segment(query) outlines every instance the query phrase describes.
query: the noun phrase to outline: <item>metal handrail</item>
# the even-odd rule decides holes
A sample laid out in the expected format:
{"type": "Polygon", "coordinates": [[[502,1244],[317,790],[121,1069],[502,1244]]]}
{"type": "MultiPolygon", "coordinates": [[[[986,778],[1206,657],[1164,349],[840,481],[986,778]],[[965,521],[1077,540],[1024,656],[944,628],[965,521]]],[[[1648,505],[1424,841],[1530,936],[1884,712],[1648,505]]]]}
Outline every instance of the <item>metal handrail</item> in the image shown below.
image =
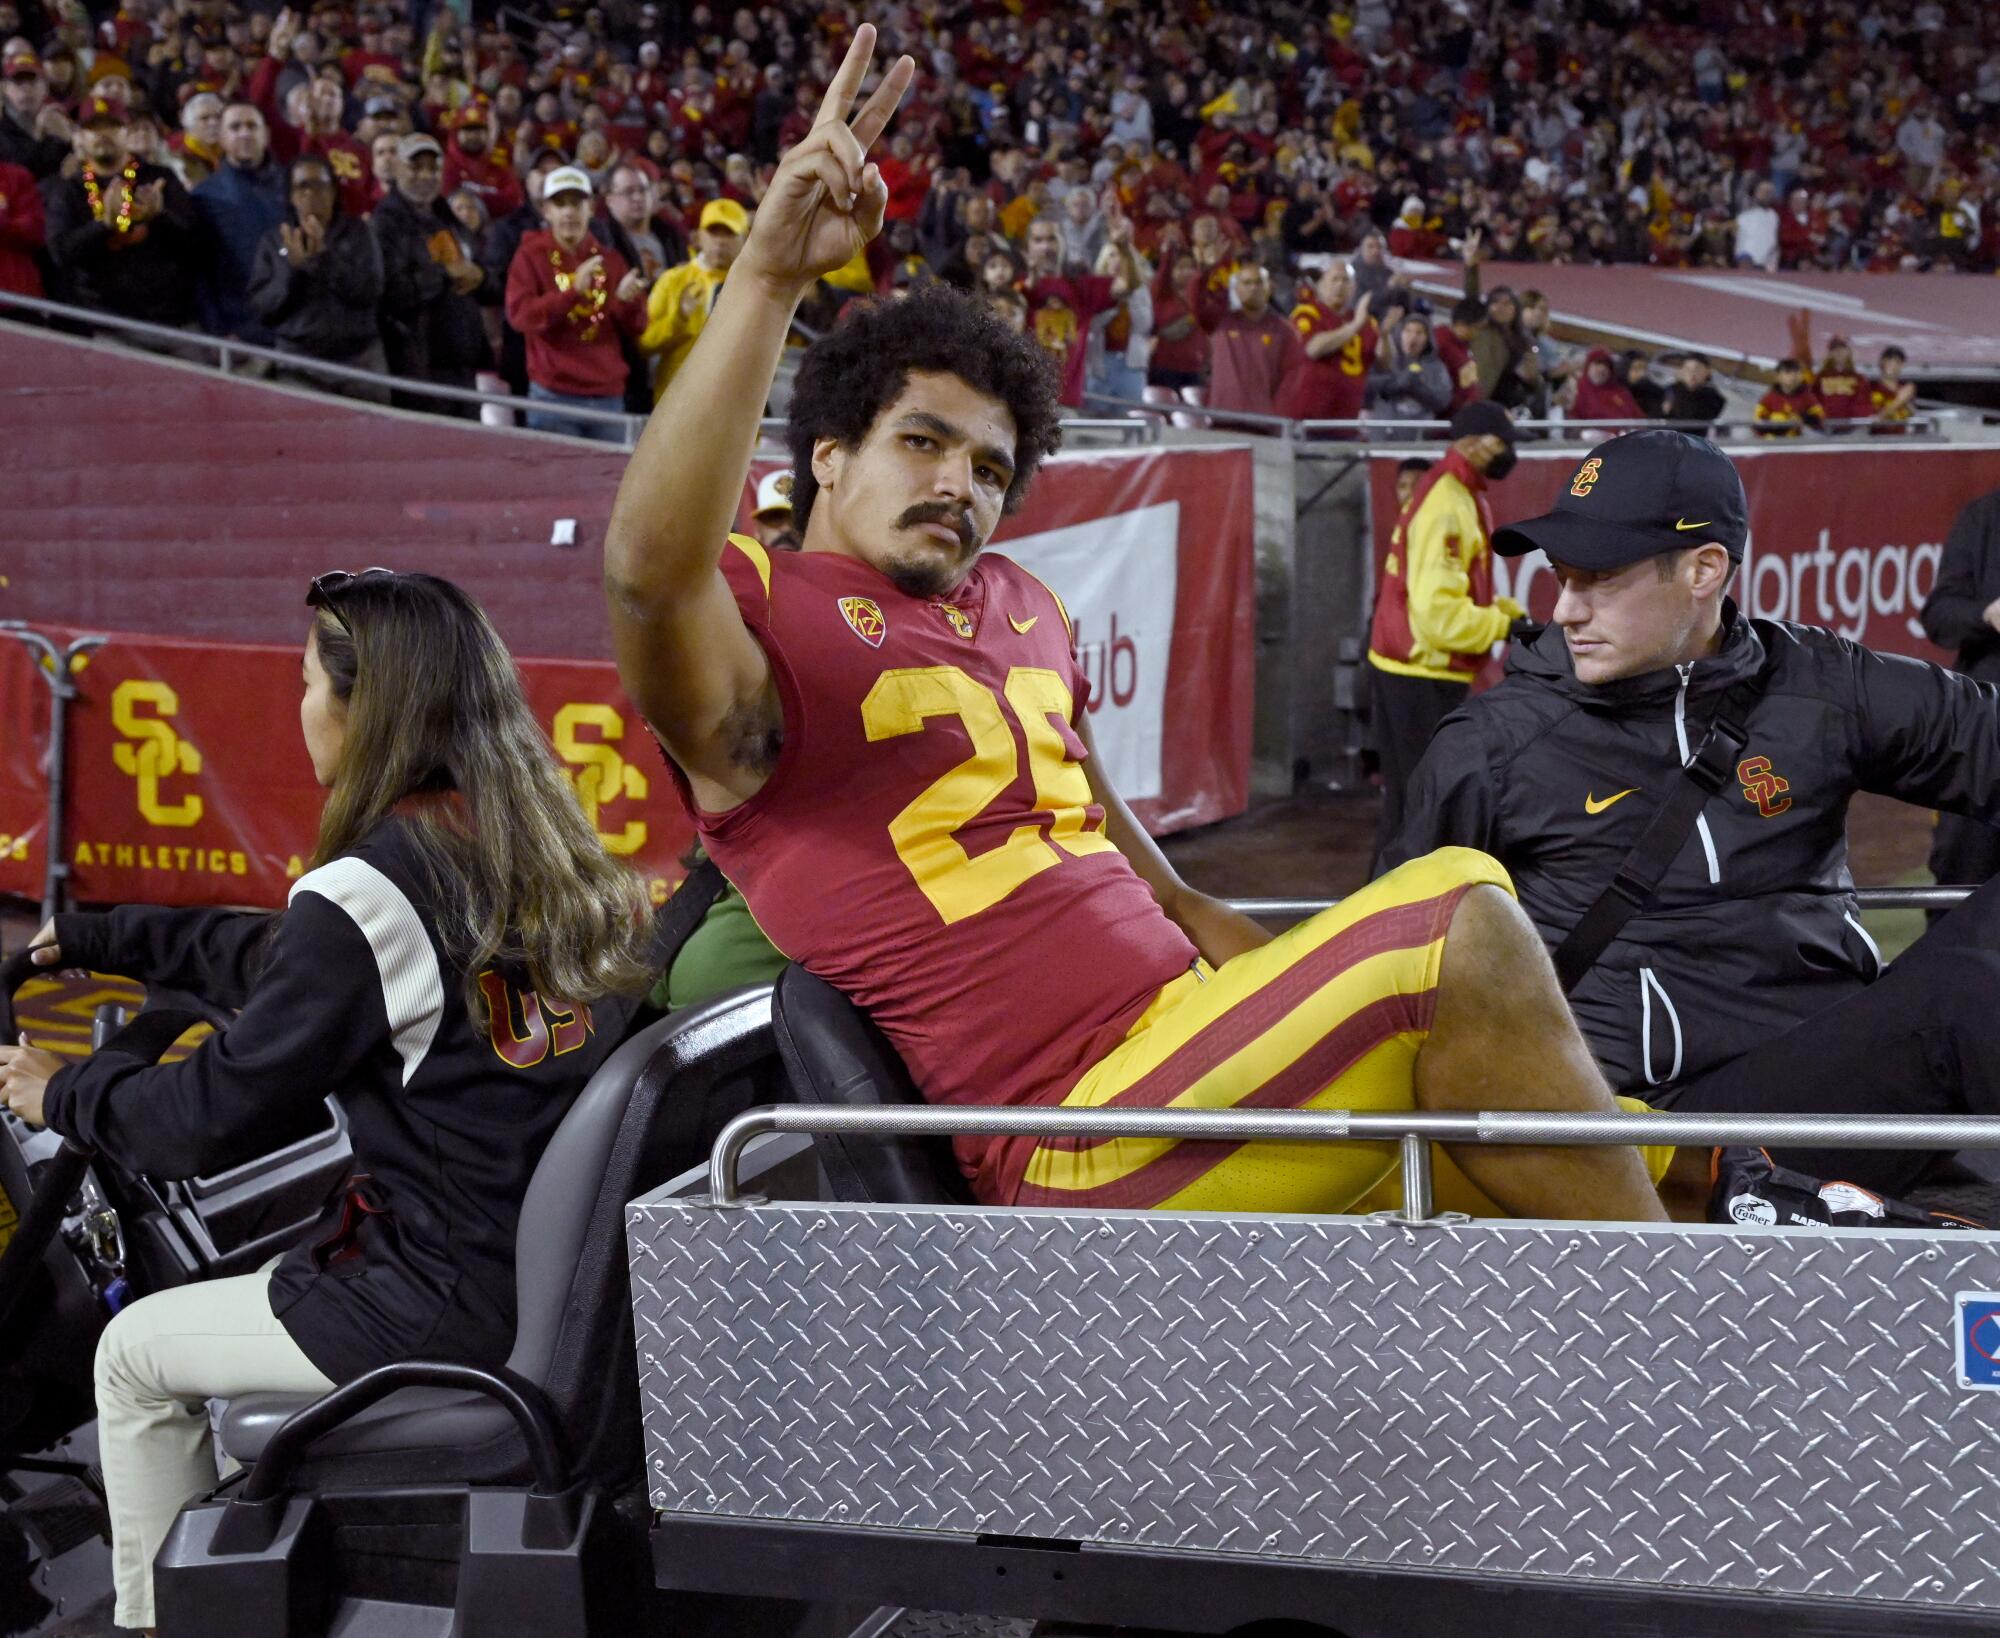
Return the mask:
{"type": "MultiPolygon", "coordinates": [[[[1942,885],[1851,889],[1861,910],[1937,910],[1954,908],[1978,889],[1970,886],[1942,885]]],[[[1337,898],[1245,898],[1226,899],[1228,908],[1257,919],[1302,921],[1342,902],[1337,898]]],[[[1828,896],[1841,896],[1839,889],[1828,896]]]]}
{"type": "Polygon", "coordinates": [[[2000,1116],[1640,1115],[1557,1112],[1381,1112],[1342,1110],[1166,1109],[966,1106],[867,1108],[796,1104],[760,1106],[731,1119],[716,1138],[709,1162],[709,1203],[722,1208],[745,1205],[738,1178],[742,1153],[752,1140],[768,1133],[850,1135],[869,1138],[982,1136],[1056,1138],[1100,1137],[1240,1142],[1394,1142],[1400,1144],[1405,1218],[1418,1222],[1431,1216],[1430,1145],[1437,1142],[1519,1146],[1761,1146],[1890,1149],[2000,1149],[2000,1116]]]}

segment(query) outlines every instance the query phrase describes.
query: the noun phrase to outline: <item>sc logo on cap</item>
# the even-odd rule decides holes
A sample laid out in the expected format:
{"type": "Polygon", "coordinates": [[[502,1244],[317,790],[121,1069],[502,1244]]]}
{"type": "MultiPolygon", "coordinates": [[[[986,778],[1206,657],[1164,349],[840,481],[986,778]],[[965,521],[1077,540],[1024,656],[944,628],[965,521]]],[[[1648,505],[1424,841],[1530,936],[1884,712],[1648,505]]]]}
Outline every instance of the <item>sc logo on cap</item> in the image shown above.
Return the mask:
{"type": "Polygon", "coordinates": [[[1585,461],[1576,474],[1569,491],[1571,495],[1580,498],[1587,496],[1601,475],[1601,459],[1594,456],[1585,461]]]}

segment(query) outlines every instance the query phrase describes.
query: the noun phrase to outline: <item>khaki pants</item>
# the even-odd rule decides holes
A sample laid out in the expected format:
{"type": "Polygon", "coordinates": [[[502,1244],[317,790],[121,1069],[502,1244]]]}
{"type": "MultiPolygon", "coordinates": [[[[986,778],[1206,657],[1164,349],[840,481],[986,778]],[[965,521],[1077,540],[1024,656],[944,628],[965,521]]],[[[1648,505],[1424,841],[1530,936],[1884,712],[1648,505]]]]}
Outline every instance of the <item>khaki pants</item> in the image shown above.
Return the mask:
{"type": "Polygon", "coordinates": [[[325,1393],[335,1386],[306,1357],[270,1311],[270,1264],[253,1274],[171,1289],[137,1301],[115,1317],[103,1335],[94,1361],[101,1460],[112,1528],[117,1624],[146,1629],[154,1624],[152,1564],[178,1512],[192,1498],[214,1487],[218,1476],[206,1399],[262,1391],[325,1393]]]}

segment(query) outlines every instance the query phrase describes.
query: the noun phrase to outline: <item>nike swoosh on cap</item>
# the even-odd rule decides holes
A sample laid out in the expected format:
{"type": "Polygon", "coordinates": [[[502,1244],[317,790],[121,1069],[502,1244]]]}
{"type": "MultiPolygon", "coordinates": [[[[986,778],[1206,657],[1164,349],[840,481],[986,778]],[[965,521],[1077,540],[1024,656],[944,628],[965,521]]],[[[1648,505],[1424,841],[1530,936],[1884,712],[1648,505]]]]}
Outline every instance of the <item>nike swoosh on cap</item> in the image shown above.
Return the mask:
{"type": "Polygon", "coordinates": [[[1038,623],[1039,616],[1029,617],[1025,622],[1009,615],[1009,623],[1018,634],[1026,634],[1038,623]]]}
{"type": "Polygon", "coordinates": [[[1591,815],[1599,814],[1627,796],[1636,792],[1640,788],[1634,787],[1619,792],[1600,801],[1588,792],[1586,799],[1586,812],[1591,815]]]}
{"type": "Polygon", "coordinates": [[[1677,531],[1687,531],[1707,527],[1712,527],[1710,520],[1702,520],[1691,522],[1684,520],[1679,520],[1675,526],[1677,531]]]}

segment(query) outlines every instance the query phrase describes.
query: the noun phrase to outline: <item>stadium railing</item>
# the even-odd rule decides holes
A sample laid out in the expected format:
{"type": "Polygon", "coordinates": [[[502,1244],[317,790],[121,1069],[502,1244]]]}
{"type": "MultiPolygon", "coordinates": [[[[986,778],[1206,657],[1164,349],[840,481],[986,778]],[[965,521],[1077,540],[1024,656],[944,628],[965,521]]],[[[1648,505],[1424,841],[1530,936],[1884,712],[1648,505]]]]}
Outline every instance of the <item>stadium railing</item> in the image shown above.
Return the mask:
{"type": "MultiPolygon", "coordinates": [[[[571,405],[553,405],[505,393],[453,387],[337,364],[203,332],[157,325],[106,312],[0,291],[0,315],[39,315],[91,337],[100,332],[137,344],[143,351],[235,376],[242,362],[258,361],[293,376],[312,377],[335,390],[344,383],[411,400],[498,410],[509,418],[537,413],[616,428],[621,449],[633,449],[648,417],[571,405]]],[[[1171,412],[1200,430],[1258,436],[1307,447],[1363,442],[1385,451],[1402,444],[1433,449],[1448,431],[1449,421],[1295,420],[1199,405],[1180,405],[1171,412]]],[[[1143,445],[1159,442],[1169,414],[1159,403],[1086,393],[1087,404],[1113,413],[1069,418],[1064,428],[1087,436],[1093,444],[1143,445]]],[[[1703,422],[1525,419],[1515,423],[1520,432],[1555,443],[1595,443],[1608,433],[1636,428],[1674,427],[1728,437],[1753,434],[1757,423],[1746,419],[1703,422]]],[[[1906,442],[1942,442],[1939,420],[1926,414],[1898,424],[1906,442]]],[[[765,417],[759,435],[765,443],[782,445],[786,423],[783,417],[765,417]]],[[[1815,438],[1760,440],[1763,447],[1815,447],[1815,438]]],[[[1835,423],[1864,429],[1873,422],[1835,423]]],[[[795,325],[808,341],[813,333],[795,325]]],[[[574,437],[551,431],[544,436],[574,437]]]]}
{"type": "Polygon", "coordinates": [[[826,1104],[762,1105],[733,1118],[716,1138],[709,1164],[709,1204],[726,1208],[751,1204],[738,1185],[739,1160],[753,1139],[770,1133],[932,1138],[970,1136],[1090,1138],[1153,1138],[1237,1142],[1396,1142],[1400,1152],[1403,1220],[1420,1223],[1434,1217],[1432,1143],[1574,1146],[1664,1145],[1689,1147],[1780,1146],[1823,1148],[2000,1149],[2000,1117],[1655,1114],[1371,1112],[1349,1110],[1011,1107],[854,1107],[826,1104]]]}

